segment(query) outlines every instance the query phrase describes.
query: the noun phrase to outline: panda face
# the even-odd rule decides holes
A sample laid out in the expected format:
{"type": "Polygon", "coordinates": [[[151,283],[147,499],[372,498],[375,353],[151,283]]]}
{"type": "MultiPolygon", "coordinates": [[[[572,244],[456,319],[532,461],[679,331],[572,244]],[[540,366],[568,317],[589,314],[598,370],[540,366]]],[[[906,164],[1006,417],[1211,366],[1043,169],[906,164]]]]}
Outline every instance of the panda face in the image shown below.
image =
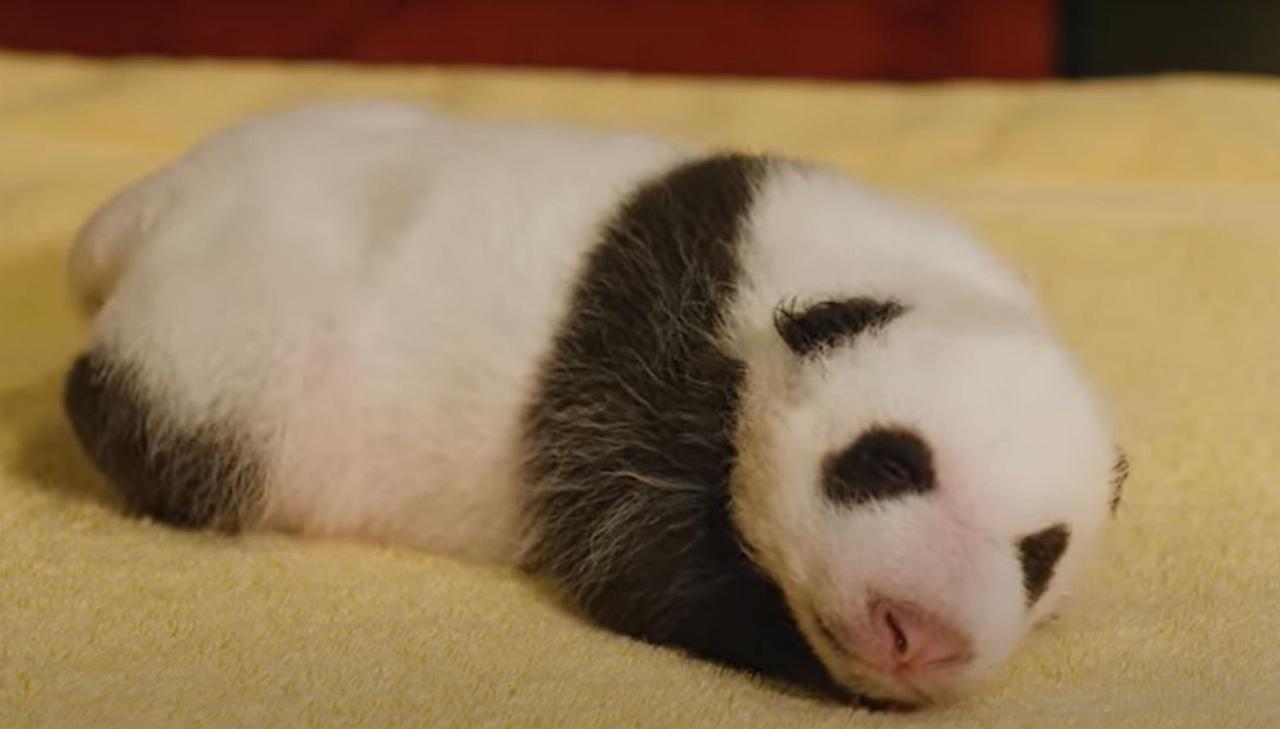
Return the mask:
{"type": "Polygon", "coordinates": [[[785,309],[775,318],[782,347],[749,377],[744,458],[735,479],[735,517],[760,566],[780,584],[803,635],[837,681],[861,695],[911,704],[941,700],[963,691],[1008,656],[1021,636],[1057,604],[1102,524],[1115,493],[1111,476],[1115,455],[1100,409],[1060,348],[1023,317],[972,313],[983,307],[915,307],[909,302],[853,298],[785,309]]]}

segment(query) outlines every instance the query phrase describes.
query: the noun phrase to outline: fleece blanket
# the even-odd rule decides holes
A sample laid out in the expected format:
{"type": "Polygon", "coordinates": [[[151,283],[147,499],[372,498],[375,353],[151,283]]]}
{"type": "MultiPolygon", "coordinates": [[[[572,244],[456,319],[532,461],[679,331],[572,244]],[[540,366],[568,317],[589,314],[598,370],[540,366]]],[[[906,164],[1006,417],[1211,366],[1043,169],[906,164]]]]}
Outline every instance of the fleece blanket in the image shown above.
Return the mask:
{"type": "Polygon", "coordinates": [[[1095,83],[892,85],[678,79],[475,69],[414,69],[154,61],[94,62],[0,54],[0,727],[571,727],[1280,727],[1280,139],[1280,81],[1180,76],[1095,83]],[[865,179],[961,216],[1031,279],[1061,334],[1106,394],[1134,467],[1118,517],[1060,619],[1038,630],[980,692],[955,704],[909,714],[875,714],[826,702],[596,629],[570,612],[546,588],[515,572],[471,566],[402,549],[271,536],[232,538],[182,531],[122,516],[114,498],[78,452],[59,408],[60,375],[84,338],[64,285],[63,260],[75,227],[108,193],[181,151],[204,133],[244,115],[320,98],[420,99],[463,114],[564,121],[604,128],[637,129],[832,162],[865,179]]]}

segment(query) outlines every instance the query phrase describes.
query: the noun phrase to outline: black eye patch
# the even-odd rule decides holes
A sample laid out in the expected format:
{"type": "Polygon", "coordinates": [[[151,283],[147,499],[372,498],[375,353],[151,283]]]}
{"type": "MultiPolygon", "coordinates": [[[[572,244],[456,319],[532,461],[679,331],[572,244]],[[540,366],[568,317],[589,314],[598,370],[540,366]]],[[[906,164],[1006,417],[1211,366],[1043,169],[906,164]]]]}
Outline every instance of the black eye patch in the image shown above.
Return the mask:
{"type": "Polygon", "coordinates": [[[805,356],[846,343],[865,331],[883,326],[906,311],[906,307],[897,301],[889,300],[880,300],[864,297],[855,297],[846,299],[821,302],[800,310],[784,304],[776,310],[774,318],[775,327],[789,348],[797,354],[805,356]]]}
{"type": "Polygon", "coordinates": [[[1028,606],[1033,605],[1045,592],[1057,564],[1068,546],[1070,532],[1065,524],[1057,524],[1023,538],[1018,543],[1018,549],[1028,606]]]}
{"type": "Polygon", "coordinates": [[[916,434],[908,430],[898,428],[876,427],[865,432],[848,448],[827,458],[823,468],[824,494],[833,502],[846,505],[854,505],[911,494],[925,493],[933,488],[935,479],[931,452],[927,444],[916,434]]]}

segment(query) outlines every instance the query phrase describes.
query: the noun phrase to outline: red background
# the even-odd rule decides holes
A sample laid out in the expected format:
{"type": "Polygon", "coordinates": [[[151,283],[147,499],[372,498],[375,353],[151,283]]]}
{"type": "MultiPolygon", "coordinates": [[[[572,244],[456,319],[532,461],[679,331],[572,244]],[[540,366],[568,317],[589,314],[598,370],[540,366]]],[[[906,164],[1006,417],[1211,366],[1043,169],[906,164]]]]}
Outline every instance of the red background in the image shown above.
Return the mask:
{"type": "Polygon", "coordinates": [[[0,0],[0,47],[102,55],[149,54],[333,59],[375,62],[470,63],[598,68],[651,72],[899,79],[931,79],[955,77],[1036,78],[1054,73],[1056,3],[1052,0],[479,0],[59,0],[0,0]]]}

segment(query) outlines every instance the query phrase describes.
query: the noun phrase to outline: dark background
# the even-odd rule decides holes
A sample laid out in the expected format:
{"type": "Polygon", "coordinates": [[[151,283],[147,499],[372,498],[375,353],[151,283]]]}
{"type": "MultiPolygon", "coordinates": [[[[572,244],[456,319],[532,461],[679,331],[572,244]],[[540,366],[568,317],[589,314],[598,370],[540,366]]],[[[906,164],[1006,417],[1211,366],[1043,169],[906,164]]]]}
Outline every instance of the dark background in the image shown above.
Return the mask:
{"type": "Polygon", "coordinates": [[[0,0],[0,47],[104,56],[135,55],[262,57],[380,62],[464,63],[589,68],[652,72],[913,80],[967,77],[1014,79],[1185,71],[1280,72],[1280,0],[365,0],[0,0]]]}
{"type": "Polygon", "coordinates": [[[1140,74],[1174,71],[1280,73],[1280,2],[1270,0],[1075,0],[1061,3],[1061,39],[1060,73],[1074,76],[1140,74]]]}

